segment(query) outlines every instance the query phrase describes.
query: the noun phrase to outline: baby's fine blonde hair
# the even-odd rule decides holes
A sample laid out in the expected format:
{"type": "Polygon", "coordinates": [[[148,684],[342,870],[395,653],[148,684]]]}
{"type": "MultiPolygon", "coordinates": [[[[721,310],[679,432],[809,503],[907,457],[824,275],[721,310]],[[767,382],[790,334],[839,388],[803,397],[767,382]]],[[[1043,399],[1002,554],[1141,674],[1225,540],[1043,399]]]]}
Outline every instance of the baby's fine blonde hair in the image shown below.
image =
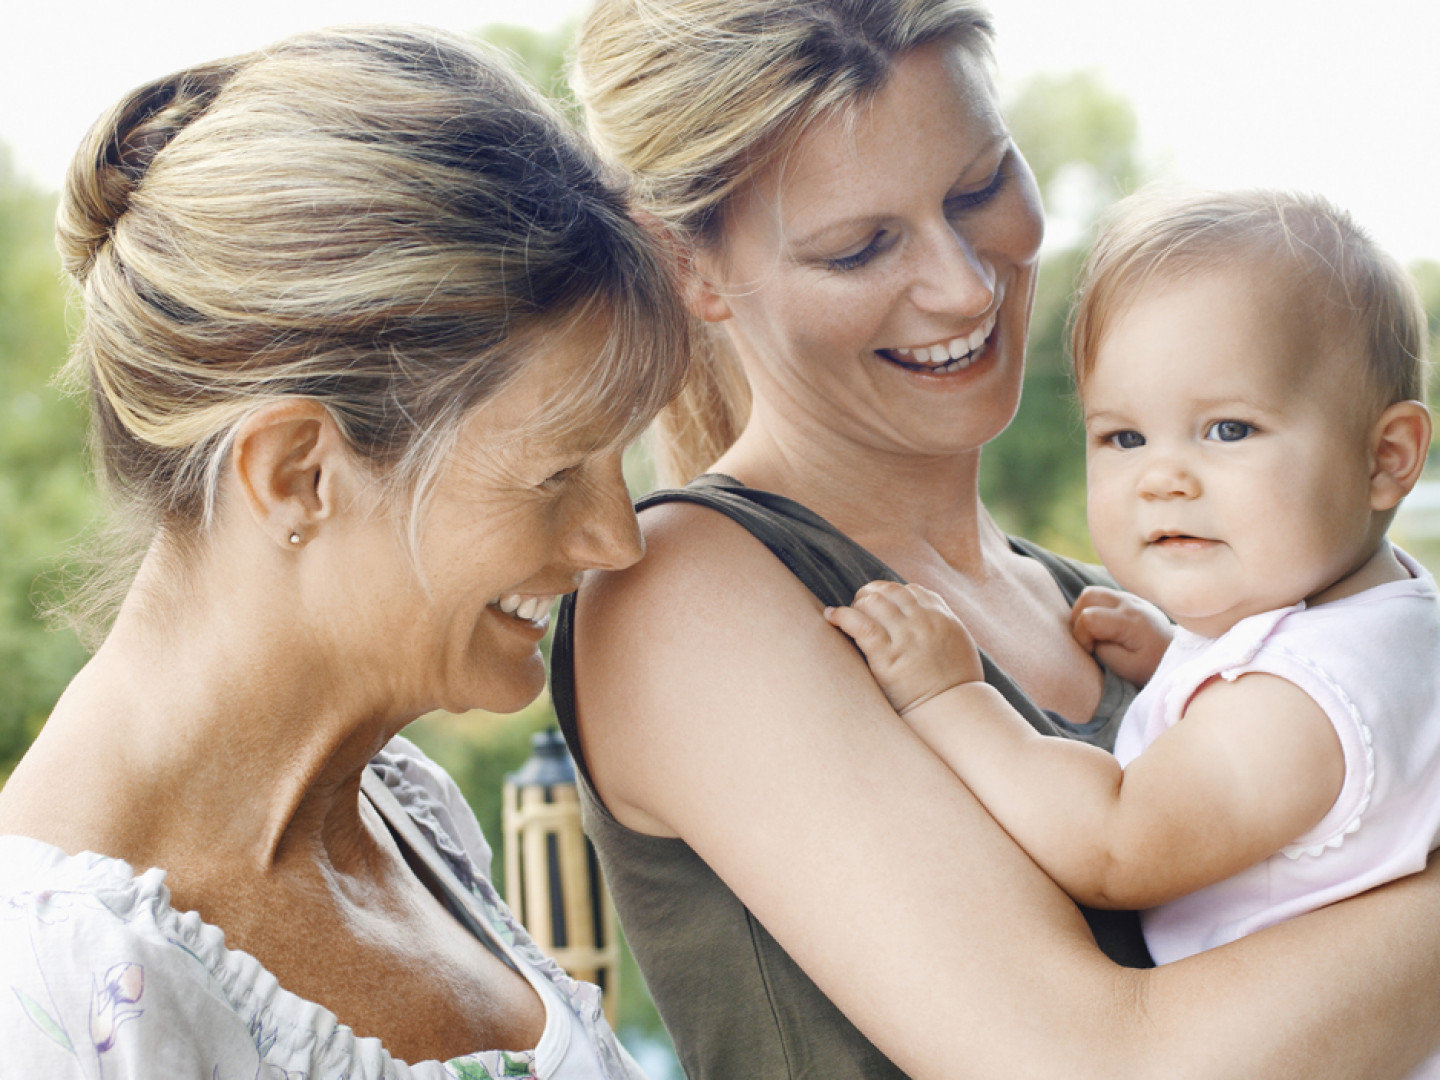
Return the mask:
{"type": "Polygon", "coordinates": [[[261,51],[187,69],[134,90],[95,124],[70,167],[57,221],[57,247],[83,298],[84,318],[67,371],[89,394],[96,469],[143,544],[159,533],[184,545],[201,535],[216,516],[218,481],[238,422],[268,400],[298,396],[324,404],[358,457],[390,492],[410,499],[412,524],[466,414],[508,382],[547,341],[578,328],[595,335],[591,371],[550,408],[552,427],[587,426],[624,440],[639,431],[679,387],[687,363],[689,330],[666,259],[627,213],[626,201],[579,135],[501,61],[463,40],[437,31],[384,27],[320,32],[293,37],[261,51]]]}
{"type": "Polygon", "coordinates": [[[1409,274],[1342,210],[1320,196],[1262,189],[1216,192],[1185,192],[1151,187],[1119,202],[1102,221],[1094,244],[1082,268],[1072,312],[1070,339],[1076,381],[1083,388],[1109,324],[1151,282],[1173,280],[1188,274],[1251,265],[1258,261],[1293,273],[1305,289],[1323,298],[1334,333],[1350,336],[1379,410],[1402,400],[1424,400],[1427,371],[1427,321],[1418,292],[1409,274]]]}
{"type": "MultiPolygon", "coordinates": [[[[956,45],[989,62],[992,27],[986,8],[973,0],[598,0],[579,32],[570,83],[584,109],[588,129],[601,151],[631,174],[640,205],[663,221],[685,246],[719,242],[727,204],[817,121],[869,99],[885,85],[896,61],[912,50],[940,41],[956,45]]],[[[684,482],[715,460],[737,437],[749,412],[749,390],[734,358],[711,334],[681,395],[660,415],[659,452],[662,475],[671,482],[684,482]]]]}

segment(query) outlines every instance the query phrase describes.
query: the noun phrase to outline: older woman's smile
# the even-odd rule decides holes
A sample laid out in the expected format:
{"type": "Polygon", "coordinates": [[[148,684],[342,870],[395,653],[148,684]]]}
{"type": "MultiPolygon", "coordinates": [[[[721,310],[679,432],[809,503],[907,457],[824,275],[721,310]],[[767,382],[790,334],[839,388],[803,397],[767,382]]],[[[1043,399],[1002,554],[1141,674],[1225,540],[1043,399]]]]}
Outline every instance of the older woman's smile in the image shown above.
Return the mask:
{"type": "Polygon", "coordinates": [[[556,599],[556,595],[541,595],[523,596],[519,594],[509,594],[499,598],[492,606],[503,613],[516,619],[531,622],[537,622],[542,625],[548,624],[550,610],[556,599]]]}

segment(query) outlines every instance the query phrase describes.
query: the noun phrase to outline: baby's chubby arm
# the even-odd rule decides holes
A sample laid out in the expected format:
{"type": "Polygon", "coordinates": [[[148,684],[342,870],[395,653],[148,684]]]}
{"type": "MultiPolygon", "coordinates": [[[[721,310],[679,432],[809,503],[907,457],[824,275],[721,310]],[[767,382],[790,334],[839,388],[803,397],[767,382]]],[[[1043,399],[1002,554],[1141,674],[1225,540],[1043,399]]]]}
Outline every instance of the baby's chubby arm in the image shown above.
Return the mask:
{"type": "Polygon", "coordinates": [[[1095,656],[1101,664],[1135,685],[1145,685],[1154,673],[1173,636],[1173,627],[1159,609],[1132,594],[1100,586],[1090,586],[1083,590],[1072,607],[1070,623],[1072,634],[1080,645],[1095,656]]]}
{"type": "Polygon", "coordinates": [[[875,581],[860,591],[852,607],[827,611],[828,620],[855,639],[896,711],[968,786],[1004,828],[1057,883],[1076,899],[1095,907],[1134,908],[1154,906],[1233,875],[1283,848],[1320,821],[1339,794],[1345,766],[1338,738],[1324,710],[1294,684],[1274,676],[1250,673],[1233,682],[1214,680],[1193,697],[1183,718],[1124,770],[1111,754],[1085,743],[1040,735],[981,678],[978,654],[968,634],[940,598],[919,586],[875,581]]]}

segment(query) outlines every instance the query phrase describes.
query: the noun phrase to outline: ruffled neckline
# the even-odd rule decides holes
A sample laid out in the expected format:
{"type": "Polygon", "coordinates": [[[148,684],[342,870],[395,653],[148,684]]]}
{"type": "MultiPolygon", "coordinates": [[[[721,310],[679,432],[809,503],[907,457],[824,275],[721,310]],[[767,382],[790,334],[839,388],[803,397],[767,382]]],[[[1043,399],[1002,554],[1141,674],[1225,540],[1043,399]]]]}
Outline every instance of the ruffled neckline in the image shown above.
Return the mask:
{"type": "MultiPolygon", "coordinates": [[[[444,1062],[430,1060],[408,1063],[392,1057],[377,1037],[358,1036],[326,1007],[285,989],[268,969],[248,951],[227,948],[223,929],[205,922],[196,911],[179,911],[171,905],[165,870],[157,867],[138,872],[125,860],[88,851],[72,855],[44,841],[24,836],[0,834],[0,903],[14,909],[27,908],[43,922],[62,922],[77,905],[98,904],[122,922],[153,926],[161,938],[196,962],[210,986],[248,1027],[263,1060],[274,1049],[308,1060],[312,1077],[425,1079],[501,1075],[518,1080],[535,1075],[536,1050],[512,1051],[482,1050],[444,1062]]],[[[371,766],[462,883],[476,880],[489,866],[475,866],[441,822],[452,818],[449,809],[427,788],[408,779],[399,761],[383,753],[371,766]]],[[[562,1000],[556,988],[545,988],[533,968],[521,972],[539,994],[547,1012],[541,1044],[552,1038],[562,1000]]],[[[488,921],[497,939],[513,954],[517,943],[488,921]]],[[[488,845],[479,854],[489,861],[488,845]]]]}

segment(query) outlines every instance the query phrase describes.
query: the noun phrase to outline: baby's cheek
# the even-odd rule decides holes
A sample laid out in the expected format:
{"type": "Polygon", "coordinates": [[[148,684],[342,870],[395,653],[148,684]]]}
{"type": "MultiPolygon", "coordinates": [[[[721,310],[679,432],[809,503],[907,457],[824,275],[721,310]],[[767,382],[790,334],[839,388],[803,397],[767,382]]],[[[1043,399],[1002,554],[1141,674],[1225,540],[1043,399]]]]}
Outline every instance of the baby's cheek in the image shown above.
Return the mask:
{"type": "Polygon", "coordinates": [[[1088,503],[1088,525],[1092,544],[1101,560],[1114,575],[1116,568],[1110,564],[1123,562],[1127,546],[1125,540],[1133,531],[1127,516],[1115,500],[1106,498],[1104,491],[1092,493],[1088,503]]]}

